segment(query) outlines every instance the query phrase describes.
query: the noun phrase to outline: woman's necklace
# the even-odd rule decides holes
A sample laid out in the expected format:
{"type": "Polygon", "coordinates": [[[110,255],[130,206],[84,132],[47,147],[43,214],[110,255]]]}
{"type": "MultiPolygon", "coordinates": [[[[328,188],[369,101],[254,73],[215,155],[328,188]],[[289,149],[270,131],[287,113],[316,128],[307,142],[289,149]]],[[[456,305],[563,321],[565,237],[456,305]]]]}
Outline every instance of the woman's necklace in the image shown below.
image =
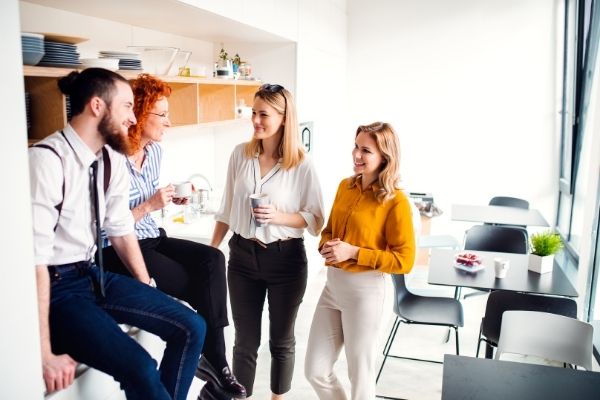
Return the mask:
{"type": "Polygon", "coordinates": [[[129,157],[130,159],[138,169],[141,169],[142,165],[145,155],[143,148],[142,149],[135,153],[131,156],[129,157]]]}

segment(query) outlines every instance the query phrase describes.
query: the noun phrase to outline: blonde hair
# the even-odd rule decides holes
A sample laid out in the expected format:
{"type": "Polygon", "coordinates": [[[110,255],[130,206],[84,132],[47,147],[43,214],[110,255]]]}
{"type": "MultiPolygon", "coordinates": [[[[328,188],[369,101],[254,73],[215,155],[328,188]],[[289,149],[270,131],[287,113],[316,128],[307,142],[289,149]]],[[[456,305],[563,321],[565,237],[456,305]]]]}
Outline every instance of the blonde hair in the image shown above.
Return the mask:
{"type": "MultiPolygon", "coordinates": [[[[380,187],[376,194],[377,200],[381,203],[393,197],[395,189],[398,189],[398,185],[400,178],[399,170],[400,166],[400,147],[397,135],[390,124],[381,122],[376,122],[371,124],[359,126],[356,132],[356,137],[361,133],[365,133],[375,140],[377,148],[381,152],[383,159],[383,166],[378,176],[378,183],[380,187]]],[[[356,182],[357,174],[351,182],[356,182]]]]}
{"type": "MultiPolygon", "coordinates": [[[[254,99],[260,98],[284,117],[283,134],[279,146],[279,156],[283,158],[282,169],[290,169],[299,165],[303,160],[305,156],[303,147],[300,145],[296,109],[291,93],[282,86],[270,84],[263,84],[255,94],[254,99]]],[[[244,149],[244,153],[246,157],[251,158],[263,152],[262,139],[257,139],[253,137],[246,145],[244,149]]]]}

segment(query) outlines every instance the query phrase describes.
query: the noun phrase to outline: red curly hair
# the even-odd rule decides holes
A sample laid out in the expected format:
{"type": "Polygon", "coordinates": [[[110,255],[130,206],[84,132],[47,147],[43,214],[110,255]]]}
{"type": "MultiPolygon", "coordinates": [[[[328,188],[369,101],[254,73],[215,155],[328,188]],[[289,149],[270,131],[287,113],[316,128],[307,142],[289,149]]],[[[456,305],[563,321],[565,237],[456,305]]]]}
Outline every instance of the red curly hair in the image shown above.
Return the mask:
{"type": "Polygon", "coordinates": [[[168,84],[148,74],[140,74],[131,84],[132,89],[134,96],[134,103],[133,108],[135,116],[137,120],[137,124],[130,126],[128,133],[130,145],[130,155],[138,151],[140,147],[142,132],[150,111],[156,102],[162,98],[170,96],[172,89],[168,84]]]}

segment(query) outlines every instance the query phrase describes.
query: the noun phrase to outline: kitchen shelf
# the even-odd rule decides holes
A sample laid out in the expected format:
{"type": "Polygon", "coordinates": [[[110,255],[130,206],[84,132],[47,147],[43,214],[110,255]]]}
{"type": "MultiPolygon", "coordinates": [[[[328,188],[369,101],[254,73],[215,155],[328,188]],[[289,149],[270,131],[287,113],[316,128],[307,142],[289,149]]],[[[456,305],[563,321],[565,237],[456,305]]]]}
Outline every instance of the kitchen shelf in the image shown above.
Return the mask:
{"type": "MultiPolygon", "coordinates": [[[[171,86],[172,92],[169,101],[170,118],[173,126],[196,125],[202,125],[235,120],[235,107],[242,100],[248,105],[252,104],[254,94],[260,85],[261,81],[251,81],[172,76],[157,76],[171,86]]],[[[24,66],[25,90],[30,93],[31,103],[30,107],[31,127],[28,133],[28,138],[32,140],[39,140],[54,132],[63,128],[67,122],[66,104],[65,97],[58,88],[57,80],[74,69],[24,66]]],[[[140,71],[116,71],[130,81],[135,79],[140,71]]]]}

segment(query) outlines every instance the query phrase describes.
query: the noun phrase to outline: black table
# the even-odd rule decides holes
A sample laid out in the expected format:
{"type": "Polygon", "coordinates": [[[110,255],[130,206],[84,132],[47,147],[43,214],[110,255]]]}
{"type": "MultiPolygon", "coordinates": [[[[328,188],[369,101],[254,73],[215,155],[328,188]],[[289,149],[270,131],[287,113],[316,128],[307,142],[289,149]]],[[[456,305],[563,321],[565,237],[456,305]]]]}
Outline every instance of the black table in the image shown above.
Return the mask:
{"type": "Polygon", "coordinates": [[[600,397],[600,373],[541,365],[530,364],[468,357],[445,354],[444,358],[442,392],[442,400],[507,400],[563,400],[596,399],[600,397]]]}
{"type": "Polygon", "coordinates": [[[451,207],[451,219],[457,221],[479,222],[500,224],[534,226],[538,226],[549,227],[548,223],[538,210],[534,209],[523,209],[514,207],[485,205],[471,205],[453,204],[451,207]]]}
{"type": "Polygon", "coordinates": [[[540,274],[528,270],[528,255],[519,254],[470,251],[482,257],[485,268],[477,272],[472,273],[460,270],[454,267],[454,256],[458,253],[456,250],[435,248],[431,250],[428,280],[429,284],[460,287],[466,287],[487,290],[503,290],[569,297],[577,297],[578,294],[560,267],[555,265],[552,273],[540,274]],[[510,266],[506,278],[500,279],[495,278],[493,260],[496,256],[510,260],[510,266]]]}

